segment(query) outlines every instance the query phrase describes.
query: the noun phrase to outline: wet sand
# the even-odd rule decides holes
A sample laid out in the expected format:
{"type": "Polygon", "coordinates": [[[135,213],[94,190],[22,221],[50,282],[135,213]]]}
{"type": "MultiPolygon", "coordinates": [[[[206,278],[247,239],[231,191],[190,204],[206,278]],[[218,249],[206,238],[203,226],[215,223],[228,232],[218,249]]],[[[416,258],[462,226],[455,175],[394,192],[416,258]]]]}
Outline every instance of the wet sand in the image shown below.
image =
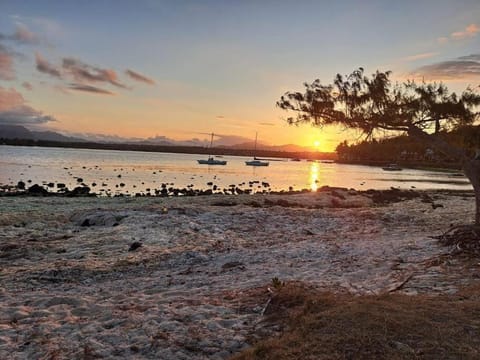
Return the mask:
{"type": "Polygon", "coordinates": [[[473,194],[466,192],[422,192],[410,199],[397,202],[381,201],[375,195],[343,190],[287,195],[255,195],[158,198],[34,197],[28,196],[0,197],[0,358],[26,359],[67,358],[224,359],[248,346],[253,336],[262,326],[262,313],[273,278],[283,281],[301,281],[320,288],[357,294],[393,292],[438,294],[455,292],[461,287],[477,282],[478,264],[445,256],[449,251],[430,236],[439,234],[452,224],[460,224],[474,218],[473,194]]]}

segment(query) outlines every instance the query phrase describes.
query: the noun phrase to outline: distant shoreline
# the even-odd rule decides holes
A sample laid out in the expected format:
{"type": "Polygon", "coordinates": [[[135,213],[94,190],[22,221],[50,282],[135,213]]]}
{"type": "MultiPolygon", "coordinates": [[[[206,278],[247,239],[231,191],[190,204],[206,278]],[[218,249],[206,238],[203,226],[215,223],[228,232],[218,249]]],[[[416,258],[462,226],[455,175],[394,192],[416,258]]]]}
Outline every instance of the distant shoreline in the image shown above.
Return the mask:
{"type": "MultiPolygon", "coordinates": [[[[234,149],[219,147],[212,148],[188,146],[153,145],[141,144],[122,144],[108,143],[86,142],[66,142],[24,139],[0,139],[0,145],[42,147],[103,150],[134,151],[141,152],[153,152],[208,155],[212,155],[243,156],[247,157],[252,156],[252,149],[234,149]]],[[[372,166],[380,167],[395,161],[364,160],[346,160],[338,159],[336,153],[330,152],[293,152],[266,150],[257,150],[257,157],[263,157],[283,159],[324,160],[329,160],[341,164],[372,166]]],[[[402,161],[396,161],[402,167],[416,169],[434,171],[461,171],[461,166],[457,163],[418,161],[402,161]]]]}
{"type": "MultiPolygon", "coordinates": [[[[108,150],[172,153],[217,155],[238,156],[253,156],[253,149],[234,149],[223,147],[216,147],[212,148],[196,146],[179,146],[163,145],[131,144],[102,143],[94,142],[67,142],[39,140],[21,139],[0,139],[0,144],[14,146],[27,146],[50,147],[62,148],[85,149],[108,150]]],[[[283,158],[295,158],[317,160],[336,160],[336,153],[322,152],[292,152],[257,149],[256,156],[260,157],[283,158]]]]}

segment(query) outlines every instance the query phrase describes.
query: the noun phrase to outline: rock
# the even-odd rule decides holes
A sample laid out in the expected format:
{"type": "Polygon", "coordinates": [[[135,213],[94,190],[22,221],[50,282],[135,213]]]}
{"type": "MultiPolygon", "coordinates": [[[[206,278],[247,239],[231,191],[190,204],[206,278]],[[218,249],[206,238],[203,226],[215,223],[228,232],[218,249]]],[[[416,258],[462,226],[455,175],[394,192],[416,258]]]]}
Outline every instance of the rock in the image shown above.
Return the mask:
{"type": "Polygon", "coordinates": [[[68,194],[68,196],[75,196],[88,195],[90,191],[90,188],[86,186],[80,186],[76,187],[71,191],[68,194]]]}
{"type": "Polygon", "coordinates": [[[66,187],[67,186],[63,183],[57,183],[57,188],[61,189],[66,187]]]}
{"type": "Polygon", "coordinates": [[[129,252],[134,251],[135,251],[139,248],[142,247],[142,243],[141,243],[137,241],[133,242],[130,246],[128,250],[129,252]]]}
{"type": "Polygon", "coordinates": [[[21,190],[24,190],[26,185],[25,182],[21,181],[20,180],[17,184],[17,188],[21,190]]]}
{"type": "Polygon", "coordinates": [[[27,192],[32,195],[40,195],[45,196],[49,194],[49,192],[44,188],[37,184],[35,184],[28,188],[27,192]]]}

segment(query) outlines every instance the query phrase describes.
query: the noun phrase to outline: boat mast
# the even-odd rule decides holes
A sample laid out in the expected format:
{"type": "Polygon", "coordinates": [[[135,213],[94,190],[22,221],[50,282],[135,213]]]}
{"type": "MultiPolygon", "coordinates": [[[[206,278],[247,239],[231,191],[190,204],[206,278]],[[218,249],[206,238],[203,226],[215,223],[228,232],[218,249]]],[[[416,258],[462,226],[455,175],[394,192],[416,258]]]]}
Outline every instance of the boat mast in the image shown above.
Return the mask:
{"type": "Polygon", "coordinates": [[[211,152],[212,152],[213,140],[214,134],[212,131],[211,136],[211,141],[209,151],[209,156],[207,157],[211,158],[212,157],[211,152]]]}
{"type": "Polygon", "coordinates": [[[254,146],[254,159],[256,159],[256,154],[257,142],[258,132],[256,132],[256,134],[254,146]]]}

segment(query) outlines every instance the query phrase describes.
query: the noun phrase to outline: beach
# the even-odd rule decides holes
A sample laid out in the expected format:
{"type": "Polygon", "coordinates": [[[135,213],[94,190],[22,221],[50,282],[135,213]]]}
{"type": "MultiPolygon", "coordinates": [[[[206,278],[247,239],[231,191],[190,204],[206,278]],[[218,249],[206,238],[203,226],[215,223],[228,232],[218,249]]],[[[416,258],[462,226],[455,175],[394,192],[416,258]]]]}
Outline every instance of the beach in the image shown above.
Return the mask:
{"type": "Polygon", "coordinates": [[[249,348],[262,331],[265,309],[276,282],[301,282],[318,289],[359,295],[392,293],[417,294],[454,294],[461,288],[478,283],[478,261],[449,256],[452,249],[441,246],[435,238],[451,225],[464,224],[474,218],[474,199],[471,191],[386,191],[358,192],[354,190],[328,188],[318,192],[301,192],[285,195],[262,194],[229,196],[223,195],[188,197],[45,197],[23,196],[0,197],[0,358],[20,359],[77,358],[223,359],[249,348]]]}

